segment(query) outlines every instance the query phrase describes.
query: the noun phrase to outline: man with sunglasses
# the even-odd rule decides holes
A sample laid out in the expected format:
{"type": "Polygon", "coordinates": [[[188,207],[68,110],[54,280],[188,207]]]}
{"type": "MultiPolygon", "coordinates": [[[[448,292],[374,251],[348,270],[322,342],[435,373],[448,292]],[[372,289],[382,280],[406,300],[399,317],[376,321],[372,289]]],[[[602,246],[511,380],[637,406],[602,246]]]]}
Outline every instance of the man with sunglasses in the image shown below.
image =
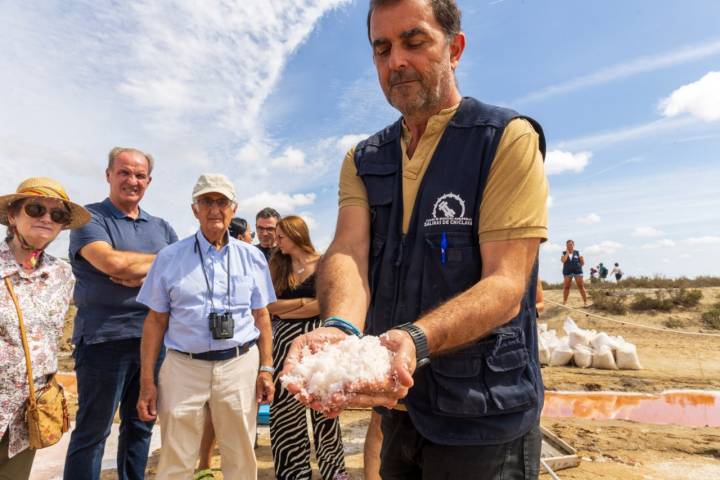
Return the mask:
{"type": "Polygon", "coordinates": [[[141,419],[152,421],[159,415],[162,427],[162,445],[156,479],[160,480],[192,478],[205,420],[210,415],[220,450],[223,475],[228,479],[256,479],[257,469],[254,447],[258,403],[270,403],[274,396],[271,326],[266,306],[276,300],[267,262],[257,248],[229,236],[228,227],[237,206],[234,186],[225,175],[205,174],[200,176],[193,190],[192,210],[200,225],[197,232],[160,252],[137,299],[150,308],[143,330],[141,388],[137,409],[141,419]],[[159,374],[157,388],[154,379],[154,366],[163,344],[169,350],[159,374]]]}
{"type": "Polygon", "coordinates": [[[158,250],[177,241],[177,235],[167,221],[149,214],[138,206],[152,180],[153,157],[137,149],[115,147],[109,154],[106,178],[110,186],[109,196],[103,202],[86,205],[92,216],[91,222],[71,233],[69,258],[76,278],[74,297],[77,308],[72,341],[75,346],[74,354],[78,385],[78,411],[67,454],[64,478],[79,480],[99,478],[105,443],[118,407],[121,422],[117,456],[117,470],[120,479],[143,479],[154,421],[141,421],[135,408],[140,387],[140,344],[143,322],[148,310],[135,299],[158,250]]]}

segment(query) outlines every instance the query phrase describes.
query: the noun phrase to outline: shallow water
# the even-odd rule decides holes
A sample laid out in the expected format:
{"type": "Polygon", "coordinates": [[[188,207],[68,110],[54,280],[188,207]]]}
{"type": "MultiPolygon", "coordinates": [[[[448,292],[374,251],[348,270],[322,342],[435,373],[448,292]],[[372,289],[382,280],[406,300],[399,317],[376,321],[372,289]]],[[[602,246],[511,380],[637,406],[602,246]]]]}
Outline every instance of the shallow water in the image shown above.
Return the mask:
{"type": "Polygon", "coordinates": [[[545,392],[545,404],[542,415],[546,417],[569,417],[593,419],[619,419],[654,424],[670,424],[694,427],[710,426],[715,427],[720,426],[720,391],[668,391],[658,395],[610,392],[545,392]]]}

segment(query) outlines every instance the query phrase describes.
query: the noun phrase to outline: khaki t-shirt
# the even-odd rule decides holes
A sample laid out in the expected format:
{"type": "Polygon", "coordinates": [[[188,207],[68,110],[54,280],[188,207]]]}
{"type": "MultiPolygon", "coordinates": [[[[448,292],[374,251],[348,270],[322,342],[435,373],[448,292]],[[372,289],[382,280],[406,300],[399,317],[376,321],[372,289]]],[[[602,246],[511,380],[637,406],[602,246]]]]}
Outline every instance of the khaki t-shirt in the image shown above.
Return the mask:
{"type": "MultiPolygon", "coordinates": [[[[547,239],[547,207],[548,184],[544,172],[542,157],[538,147],[539,137],[529,122],[523,119],[514,119],[508,123],[500,140],[480,205],[479,242],[526,238],[536,238],[547,239]]],[[[403,158],[402,164],[403,212],[403,232],[407,233],[419,186],[436,148],[450,120],[457,110],[459,104],[442,111],[431,117],[412,157],[407,156],[406,149],[411,140],[409,131],[404,123],[401,143],[403,158]]],[[[354,160],[354,147],[345,156],[341,170],[339,188],[339,209],[348,206],[360,206],[369,208],[365,186],[357,172],[354,160]]]]}

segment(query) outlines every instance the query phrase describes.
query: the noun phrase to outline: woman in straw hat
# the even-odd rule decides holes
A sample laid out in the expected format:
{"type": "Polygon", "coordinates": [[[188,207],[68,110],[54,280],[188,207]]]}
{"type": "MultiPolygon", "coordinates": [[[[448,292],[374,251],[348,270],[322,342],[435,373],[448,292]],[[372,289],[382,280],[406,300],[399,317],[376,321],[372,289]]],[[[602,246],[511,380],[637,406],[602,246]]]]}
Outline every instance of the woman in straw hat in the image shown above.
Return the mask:
{"type": "Polygon", "coordinates": [[[62,186],[50,178],[37,177],[25,180],[18,187],[16,193],[0,196],[0,223],[8,227],[5,240],[0,242],[0,271],[4,281],[0,287],[0,369],[3,373],[0,390],[0,479],[28,479],[35,451],[29,448],[27,428],[24,417],[25,403],[29,394],[25,357],[16,308],[4,279],[9,278],[21,309],[28,343],[36,392],[40,390],[57,369],[57,346],[72,293],[74,282],[70,266],[65,262],[46,253],[45,249],[57,236],[61,230],[78,228],[90,220],[90,213],[81,206],[70,201],[62,186]]]}

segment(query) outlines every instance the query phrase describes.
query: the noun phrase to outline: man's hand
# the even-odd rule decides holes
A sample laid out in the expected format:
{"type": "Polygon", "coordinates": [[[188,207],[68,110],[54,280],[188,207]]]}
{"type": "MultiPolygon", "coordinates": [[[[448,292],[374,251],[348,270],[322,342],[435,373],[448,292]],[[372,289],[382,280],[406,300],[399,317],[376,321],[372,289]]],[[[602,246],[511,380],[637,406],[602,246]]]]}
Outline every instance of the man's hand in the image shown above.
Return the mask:
{"type": "Polygon", "coordinates": [[[137,410],[140,420],[147,422],[155,420],[157,416],[157,388],[153,382],[141,385],[137,406],[137,410]]]}
{"type": "Polygon", "coordinates": [[[126,280],[121,278],[109,276],[110,280],[115,283],[129,288],[136,288],[141,287],[145,280],[145,277],[137,279],[131,280],[126,280]]]}
{"type": "MultiPolygon", "coordinates": [[[[345,395],[340,394],[333,396],[329,403],[322,403],[317,399],[303,391],[303,385],[293,384],[288,384],[287,389],[302,403],[316,410],[321,411],[329,418],[337,417],[348,407],[361,407],[384,406],[390,408],[394,407],[400,399],[404,398],[413,384],[412,375],[415,369],[415,345],[407,331],[391,330],[380,337],[380,342],[394,354],[389,375],[381,381],[354,386],[352,391],[345,395]]],[[[346,338],[346,334],[333,327],[317,329],[295,339],[291,346],[281,375],[288,373],[296,363],[301,361],[303,347],[308,347],[312,353],[317,351],[326,343],[336,343],[346,338]]]]}
{"type": "Polygon", "coordinates": [[[264,405],[269,404],[273,401],[274,395],[274,383],[272,379],[272,375],[268,372],[259,372],[256,381],[256,396],[258,404],[264,405]]]}

